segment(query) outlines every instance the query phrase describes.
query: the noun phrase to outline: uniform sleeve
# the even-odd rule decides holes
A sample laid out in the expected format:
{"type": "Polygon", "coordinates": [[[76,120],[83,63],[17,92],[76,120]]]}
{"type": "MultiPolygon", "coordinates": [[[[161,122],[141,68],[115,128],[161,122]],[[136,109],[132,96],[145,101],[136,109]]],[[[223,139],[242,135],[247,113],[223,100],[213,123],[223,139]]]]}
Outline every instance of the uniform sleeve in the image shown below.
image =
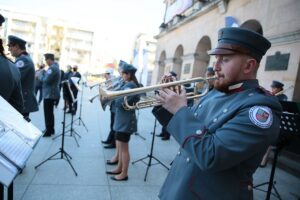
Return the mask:
{"type": "Polygon", "coordinates": [[[200,169],[215,172],[230,168],[241,162],[262,151],[273,141],[277,138],[279,131],[279,122],[280,116],[279,112],[272,112],[272,122],[269,127],[262,127],[259,123],[255,125],[255,120],[251,120],[251,107],[241,109],[231,118],[228,119],[220,128],[216,129],[216,133],[210,133],[202,123],[201,120],[194,117],[192,112],[186,108],[182,108],[179,112],[174,115],[168,126],[168,130],[193,160],[198,165],[200,169]]]}
{"type": "Polygon", "coordinates": [[[57,81],[56,74],[58,73],[57,69],[56,69],[52,67],[48,69],[45,73],[43,77],[43,82],[46,82],[44,83],[50,84],[56,81],[57,81]]]}
{"type": "Polygon", "coordinates": [[[28,60],[24,59],[19,59],[16,63],[16,65],[18,68],[20,72],[21,76],[21,82],[23,83],[28,76],[27,76],[30,71],[31,70],[29,65],[28,64],[28,60]]]}

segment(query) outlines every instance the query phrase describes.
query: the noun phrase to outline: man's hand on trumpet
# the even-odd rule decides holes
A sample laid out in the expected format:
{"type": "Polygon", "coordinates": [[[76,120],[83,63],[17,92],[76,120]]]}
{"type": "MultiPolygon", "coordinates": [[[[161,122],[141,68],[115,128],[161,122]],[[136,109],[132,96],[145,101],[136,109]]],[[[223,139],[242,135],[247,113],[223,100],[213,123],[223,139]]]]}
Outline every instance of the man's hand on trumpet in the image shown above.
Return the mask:
{"type": "Polygon", "coordinates": [[[176,93],[176,91],[174,91],[168,88],[163,88],[159,90],[159,94],[156,98],[161,102],[163,107],[171,113],[173,114],[175,113],[181,108],[185,106],[187,106],[187,101],[185,88],[182,86],[181,85],[180,93],[176,93]]]}

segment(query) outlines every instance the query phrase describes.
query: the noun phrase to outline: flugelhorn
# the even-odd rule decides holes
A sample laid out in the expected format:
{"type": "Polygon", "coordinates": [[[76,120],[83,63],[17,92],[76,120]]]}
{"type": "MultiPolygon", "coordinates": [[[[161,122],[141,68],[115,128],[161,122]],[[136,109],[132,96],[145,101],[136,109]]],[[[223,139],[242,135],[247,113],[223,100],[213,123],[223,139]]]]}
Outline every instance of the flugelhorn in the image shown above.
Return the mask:
{"type": "Polygon", "coordinates": [[[143,100],[138,102],[134,105],[129,105],[127,101],[127,96],[138,95],[143,94],[149,92],[154,92],[162,88],[166,88],[173,87],[178,85],[182,85],[186,84],[195,83],[194,92],[190,93],[187,94],[187,98],[190,99],[197,98],[206,95],[209,90],[209,85],[208,81],[218,79],[216,78],[218,77],[214,76],[213,77],[205,78],[200,77],[194,78],[187,80],[183,80],[171,82],[144,87],[118,91],[110,91],[100,87],[99,90],[99,95],[101,104],[103,109],[114,100],[118,98],[124,97],[125,99],[124,98],[125,109],[131,110],[132,109],[139,109],[161,105],[161,101],[160,103],[156,98],[152,97],[144,99],[143,100]],[[198,91],[203,90],[200,92],[198,91]]]}

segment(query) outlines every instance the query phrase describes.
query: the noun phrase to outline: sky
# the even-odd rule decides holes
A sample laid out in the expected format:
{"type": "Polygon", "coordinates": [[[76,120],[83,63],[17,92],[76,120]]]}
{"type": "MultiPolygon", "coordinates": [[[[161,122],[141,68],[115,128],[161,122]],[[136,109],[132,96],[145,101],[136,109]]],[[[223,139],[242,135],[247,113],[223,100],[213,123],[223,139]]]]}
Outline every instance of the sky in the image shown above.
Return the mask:
{"type": "Polygon", "coordinates": [[[128,61],[131,57],[134,40],[139,33],[146,33],[154,36],[159,33],[159,26],[163,21],[165,9],[165,5],[162,0],[47,0],[0,0],[0,6],[13,9],[30,14],[35,14],[58,19],[65,19],[72,22],[83,24],[88,26],[92,26],[96,34],[96,44],[98,52],[104,58],[112,56],[111,57],[128,61]]]}

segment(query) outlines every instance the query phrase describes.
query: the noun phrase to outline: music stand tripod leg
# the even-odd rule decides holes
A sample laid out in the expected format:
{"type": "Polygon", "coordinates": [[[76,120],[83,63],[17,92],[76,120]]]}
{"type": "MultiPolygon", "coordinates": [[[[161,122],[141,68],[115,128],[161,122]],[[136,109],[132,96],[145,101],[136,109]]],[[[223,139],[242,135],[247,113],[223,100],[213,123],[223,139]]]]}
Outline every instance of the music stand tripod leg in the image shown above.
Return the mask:
{"type": "Polygon", "coordinates": [[[43,161],[37,165],[35,166],[35,170],[36,169],[47,161],[52,160],[54,160],[63,159],[67,161],[71,167],[73,171],[76,176],[78,175],[75,169],[69,160],[73,158],[64,150],[64,146],[65,130],[65,123],[66,115],[66,111],[64,110],[63,120],[62,125],[62,137],[61,148],[59,148],[59,151],[52,155],[48,158],[43,161]],[[59,154],[60,154],[60,158],[54,158],[54,157],[59,154]]]}
{"type": "Polygon", "coordinates": [[[150,152],[151,153],[146,156],[142,158],[132,162],[132,164],[133,164],[137,162],[141,161],[146,164],[144,161],[144,159],[149,158],[147,166],[145,175],[144,180],[145,182],[148,174],[149,168],[153,165],[152,162],[152,158],[154,158],[158,163],[155,164],[160,164],[164,167],[169,170],[169,168],[156,158],[153,156],[153,152],[154,146],[155,135],[157,120],[155,119],[152,135],[152,139],[150,151],[150,152]]]}

